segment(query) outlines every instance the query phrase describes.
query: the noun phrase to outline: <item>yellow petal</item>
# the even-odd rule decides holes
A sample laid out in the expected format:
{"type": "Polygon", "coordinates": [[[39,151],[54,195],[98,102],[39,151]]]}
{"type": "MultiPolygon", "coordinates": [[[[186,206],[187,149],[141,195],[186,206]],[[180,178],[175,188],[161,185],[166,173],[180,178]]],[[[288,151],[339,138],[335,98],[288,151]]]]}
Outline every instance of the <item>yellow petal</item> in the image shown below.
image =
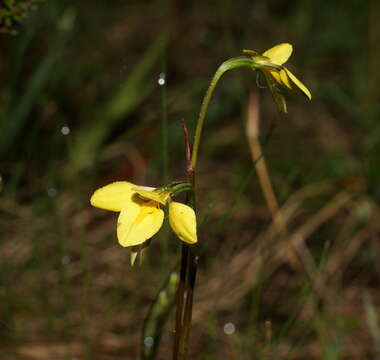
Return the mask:
{"type": "Polygon", "coordinates": [[[281,84],[282,84],[279,73],[276,73],[276,76],[278,76],[278,80],[273,76],[272,72],[268,71],[263,71],[264,76],[265,76],[268,87],[271,92],[273,98],[280,112],[287,113],[287,106],[285,98],[276,83],[277,82],[281,84]]]}
{"type": "Polygon", "coordinates": [[[272,92],[272,95],[274,99],[279,111],[286,114],[287,112],[287,106],[286,101],[284,96],[278,89],[274,89],[272,92]]]}
{"type": "Polygon", "coordinates": [[[276,70],[268,70],[270,76],[277,82],[281,84],[282,84],[281,75],[280,77],[280,72],[276,70]]]}
{"type": "Polygon", "coordinates": [[[264,56],[268,57],[272,63],[276,64],[277,65],[281,65],[286,62],[292,53],[293,48],[291,44],[287,43],[282,43],[280,44],[275,46],[269,49],[262,54],[264,56]]]}
{"type": "Polygon", "coordinates": [[[288,88],[288,89],[292,89],[292,86],[289,78],[285,70],[285,68],[281,70],[265,70],[269,76],[270,76],[278,83],[288,88]]]}
{"type": "Polygon", "coordinates": [[[133,188],[135,185],[131,183],[123,181],[115,182],[105,186],[95,191],[90,200],[92,206],[107,210],[114,211],[120,211],[124,207],[126,203],[131,202],[132,197],[134,193],[133,188]]]}
{"type": "Polygon", "coordinates": [[[307,87],[293,74],[287,69],[285,69],[286,72],[288,76],[294,85],[295,84],[311,101],[312,96],[311,93],[307,87]]]}
{"type": "Polygon", "coordinates": [[[122,209],[119,216],[117,226],[117,235],[120,245],[124,247],[138,245],[143,243],[159,231],[162,225],[164,217],[164,212],[157,207],[157,203],[152,201],[146,201],[134,198],[134,200],[128,203],[122,209]]]}
{"type": "Polygon", "coordinates": [[[169,203],[169,219],[170,225],[173,230],[180,239],[181,240],[187,243],[192,244],[197,242],[196,225],[196,216],[194,210],[190,207],[184,204],[177,202],[173,201],[169,203]]]}
{"type": "Polygon", "coordinates": [[[279,72],[279,73],[281,80],[282,85],[286,87],[291,90],[292,88],[292,86],[289,78],[285,69],[284,69],[279,72]]]}
{"type": "Polygon", "coordinates": [[[134,191],[143,198],[148,200],[152,200],[162,204],[165,205],[170,195],[171,194],[167,191],[163,189],[156,189],[152,188],[152,190],[147,190],[144,188],[140,187],[136,187],[135,186],[134,191]]]}

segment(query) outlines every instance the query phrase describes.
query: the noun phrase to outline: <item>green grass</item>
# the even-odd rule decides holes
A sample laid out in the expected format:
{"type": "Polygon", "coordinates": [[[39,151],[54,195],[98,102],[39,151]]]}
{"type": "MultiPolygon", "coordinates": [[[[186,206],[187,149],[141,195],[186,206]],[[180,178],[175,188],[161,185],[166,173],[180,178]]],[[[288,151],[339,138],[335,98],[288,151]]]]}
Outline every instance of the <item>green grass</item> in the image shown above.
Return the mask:
{"type": "MultiPolygon", "coordinates": [[[[0,343],[2,359],[138,359],[144,319],[163,282],[176,264],[180,243],[165,230],[153,239],[142,267],[129,268],[129,251],[118,246],[115,236],[116,215],[89,207],[88,198],[96,188],[118,179],[154,186],[186,178],[181,119],[185,120],[192,134],[202,98],[215,69],[226,59],[240,55],[243,47],[262,51],[279,42],[291,41],[295,49],[288,66],[311,88],[314,97],[311,103],[298,96],[288,96],[289,116],[278,117],[267,89],[261,89],[261,132],[265,158],[279,202],[284,208],[291,236],[303,237],[317,267],[310,278],[302,269],[293,269],[280,254],[281,242],[274,231],[250,155],[244,128],[249,89],[256,86],[256,75],[247,69],[231,71],[221,79],[209,108],[200,154],[198,180],[200,267],[195,298],[190,358],[208,359],[371,359],[379,355],[379,332],[377,306],[379,300],[378,191],[379,166],[378,96],[372,82],[378,77],[376,67],[372,66],[377,50],[367,37],[377,34],[369,11],[380,13],[375,3],[356,0],[340,3],[280,2],[223,1],[212,3],[198,1],[175,5],[168,1],[48,2],[29,15],[15,36],[1,34],[0,75],[0,153],[0,343]],[[226,323],[233,323],[237,330],[229,336],[223,330],[226,323]],[[156,84],[161,71],[166,73],[166,87],[156,84]],[[68,136],[61,133],[63,125],[71,128],[68,136]]],[[[157,360],[171,357],[173,312],[164,327],[157,360]]]]}

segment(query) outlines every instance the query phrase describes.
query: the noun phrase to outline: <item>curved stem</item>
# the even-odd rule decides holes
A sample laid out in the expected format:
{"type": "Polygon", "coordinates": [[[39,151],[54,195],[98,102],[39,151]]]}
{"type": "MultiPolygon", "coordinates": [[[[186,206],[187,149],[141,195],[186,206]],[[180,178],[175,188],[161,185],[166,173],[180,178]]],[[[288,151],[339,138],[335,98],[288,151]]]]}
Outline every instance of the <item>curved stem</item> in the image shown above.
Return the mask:
{"type": "Polygon", "coordinates": [[[204,122],[212,95],[217,84],[222,75],[227,71],[239,67],[253,67],[255,63],[251,58],[245,57],[236,57],[228,60],[221,64],[214,75],[211,81],[204,97],[202,103],[200,111],[198,118],[195,132],[193,148],[191,161],[193,169],[195,169],[197,161],[200,143],[204,122]]]}
{"type": "MultiPolygon", "coordinates": [[[[197,266],[197,258],[188,244],[182,244],[180,275],[180,281],[178,291],[175,328],[175,334],[173,354],[173,360],[186,360],[187,358],[190,331],[192,312],[193,297],[197,266]]],[[[182,186],[187,185],[193,188],[195,184],[194,172],[191,163],[191,152],[188,131],[185,122],[183,121],[184,140],[187,167],[186,167],[189,184],[182,184],[182,186]]],[[[186,203],[191,204],[195,210],[195,200],[194,193],[187,193],[186,203]]]]}
{"type": "MultiPolygon", "coordinates": [[[[182,244],[180,282],[178,292],[176,318],[173,360],[187,360],[192,313],[194,288],[196,278],[198,258],[194,251],[194,249],[187,244],[182,244]]],[[[195,199],[195,171],[204,121],[213,92],[219,80],[224,73],[229,70],[238,67],[252,67],[256,64],[251,58],[243,57],[239,57],[228,60],[220,65],[213,77],[203,99],[196,127],[193,147],[191,152],[186,125],[184,123],[185,146],[187,162],[187,172],[189,184],[193,187],[193,192],[188,194],[187,203],[190,203],[194,209],[196,208],[195,199]]]]}

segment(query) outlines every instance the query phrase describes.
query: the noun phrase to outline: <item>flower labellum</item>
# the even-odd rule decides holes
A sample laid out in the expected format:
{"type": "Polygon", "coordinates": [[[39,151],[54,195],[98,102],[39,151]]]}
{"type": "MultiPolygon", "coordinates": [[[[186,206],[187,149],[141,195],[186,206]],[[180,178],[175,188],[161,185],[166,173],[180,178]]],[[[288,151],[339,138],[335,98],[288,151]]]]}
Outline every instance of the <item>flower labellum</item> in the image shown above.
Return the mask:
{"type": "Polygon", "coordinates": [[[191,244],[197,243],[196,224],[196,216],[194,210],[190,207],[184,204],[177,202],[171,200],[170,188],[152,188],[140,186],[124,181],[118,181],[105,186],[95,191],[90,200],[92,206],[107,210],[120,212],[117,224],[117,237],[120,245],[124,247],[135,247],[141,245],[151,238],[158,232],[162,225],[164,220],[164,210],[161,208],[169,203],[169,221],[172,228],[181,241],[191,244]]]}
{"type": "Polygon", "coordinates": [[[289,58],[292,53],[293,49],[292,45],[288,43],[282,43],[267,50],[261,55],[252,50],[243,50],[244,53],[252,57],[254,63],[252,66],[253,70],[260,70],[264,75],[269,88],[280,111],[287,113],[286,102],[284,97],[278,86],[280,85],[290,91],[298,90],[306,96],[310,101],[312,97],[311,93],[307,87],[289,70],[283,65],[289,58]]]}

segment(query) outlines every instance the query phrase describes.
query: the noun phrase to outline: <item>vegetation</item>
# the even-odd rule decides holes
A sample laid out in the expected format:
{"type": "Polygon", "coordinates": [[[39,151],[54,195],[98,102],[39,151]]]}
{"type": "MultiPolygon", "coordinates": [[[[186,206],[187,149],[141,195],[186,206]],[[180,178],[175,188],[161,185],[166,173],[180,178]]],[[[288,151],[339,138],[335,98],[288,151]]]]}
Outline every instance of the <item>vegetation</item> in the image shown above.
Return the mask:
{"type": "Polygon", "coordinates": [[[167,360],[172,354],[175,311],[159,312],[164,290],[171,306],[178,279],[168,276],[176,266],[181,247],[165,224],[145,252],[143,265],[130,267],[129,251],[117,244],[114,214],[90,207],[89,199],[95,190],[118,179],[153,186],[186,180],[186,161],[183,143],[182,118],[188,127],[192,141],[202,98],[216,69],[226,59],[242,55],[242,49],[254,49],[260,53],[278,43],[288,42],[294,45],[294,55],[285,65],[311,89],[313,100],[287,95],[287,114],[279,114],[264,79],[249,69],[230,70],[219,80],[208,109],[197,168],[198,269],[189,352],[189,359],[362,359],[380,356],[379,300],[379,166],[380,140],[378,120],[379,110],[378,27],[375,21],[380,9],[375,0],[336,2],[231,1],[72,1],[48,0],[21,19],[3,12],[28,1],[5,1],[1,11],[0,64],[0,305],[1,359],[138,359],[141,354],[167,360]],[[159,318],[160,334],[148,335],[157,328],[149,313],[159,318]],[[157,353],[148,352],[161,339],[157,353]],[[283,217],[275,217],[277,203],[283,217]],[[267,201],[271,187],[276,197],[267,201]]]}

